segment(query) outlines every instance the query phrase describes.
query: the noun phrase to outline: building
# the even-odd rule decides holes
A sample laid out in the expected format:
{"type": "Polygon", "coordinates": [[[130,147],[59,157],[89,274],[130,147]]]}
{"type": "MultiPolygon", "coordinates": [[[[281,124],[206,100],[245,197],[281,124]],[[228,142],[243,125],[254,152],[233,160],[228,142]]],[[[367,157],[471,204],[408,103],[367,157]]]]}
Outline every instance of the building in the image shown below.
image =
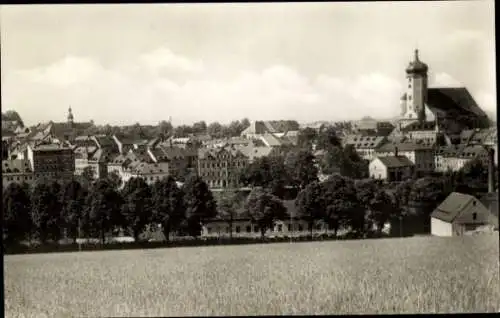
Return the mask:
{"type": "MultiPolygon", "coordinates": [[[[74,174],[77,175],[82,175],[85,169],[85,168],[89,167],[89,160],[98,149],[95,145],[93,146],[78,146],[74,149],[75,163],[75,169],[74,174]]],[[[94,174],[95,176],[95,171],[94,174]]]]}
{"type": "Polygon", "coordinates": [[[30,162],[27,160],[13,159],[15,160],[2,160],[2,185],[4,189],[8,187],[11,183],[16,183],[21,184],[24,182],[30,184],[34,181],[34,175],[31,166],[30,162]]]}
{"type": "Polygon", "coordinates": [[[56,140],[61,142],[66,140],[69,141],[74,142],[77,136],[83,136],[87,135],[88,130],[94,126],[93,122],[74,122],[74,116],[71,107],[68,109],[67,122],[55,123],[51,121],[45,124],[39,124],[30,134],[29,138],[36,140],[46,140],[49,138],[55,141],[56,140]]]}
{"type": "Polygon", "coordinates": [[[75,156],[73,150],[69,147],[63,144],[40,144],[35,146],[29,145],[27,147],[27,158],[31,164],[31,168],[35,175],[35,179],[42,178],[51,178],[67,180],[71,179],[73,177],[75,169],[75,156]]]}
{"type": "Polygon", "coordinates": [[[431,234],[437,236],[460,236],[466,234],[466,232],[474,231],[479,227],[487,225],[491,222],[492,216],[489,210],[476,198],[470,195],[454,192],[453,192],[431,213],[431,234]]]}
{"type": "Polygon", "coordinates": [[[187,148],[183,148],[172,146],[158,146],[152,149],[150,147],[147,152],[151,159],[155,163],[169,163],[168,168],[169,174],[176,177],[185,176],[186,173],[195,172],[197,171],[197,158],[198,152],[195,150],[187,148]]]}
{"type": "Polygon", "coordinates": [[[405,156],[398,155],[396,150],[396,156],[391,156],[377,157],[372,160],[369,165],[369,174],[372,178],[385,180],[389,182],[397,182],[406,180],[412,177],[414,172],[414,163],[405,156]]]}
{"type": "Polygon", "coordinates": [[[388,136],[392,132],[395,127],[393,124],[387,121],[378,121],[370,117],[364,117],[358,121],[354,121],[351,123],[353,132],[356,134],[366,136],[388,136]]]}
{"type": "Polygon", "coordinates": [[[478,105],[465,87],[428,88],[428,66],[420,60],[418,50],[415,50],[413,62],[412,60],[406,69],[407,86],[406,91],[401,98],[401,117],[398,122],[396,129],[400,130],[413,124],[421,127],[419,128],[413,127],[413,130],[431,130],[423,126],[433,126],[438,125],[439,129],[450,135],[458,134],[465,129],[488,128],[490,125],[490,121],[485,113],[478,105]]]}
{"type": "Polygon", "coordinates": [[[420,142],[406,141],[401,142],[388,142],[383,144],[375,150],[375,156],[379,157],[388,156],[396,156],[396,150],[398,155],[407,157],[414,165],[415,172],[420,176],[423,175],[427,175],[435,171],[434,146],[420,142]]]}
{"type": "Polygon", "coordinates": [[[361,158],[370,161],[374,159],[376,150],[387,141],[387,138],[383,136],[367,136],[360,134],[351,134],[346,136],[342,139],[342,143],[344,147],[347,145],[352,145],[361,158]]]}
{"type": "Polygon", "coordinates": [[[299,131],[299,125],[297,122],[288,120],[281,120],[279,121],[252,121],[249,126],[241,133],[241,137],[249,139],[254,139],[266,134],[271,134],[276,137],[280,138],[287,134],[288,131],[299,131]]]}
{"type": "Polygon", "coordinates": [[[460,170],[470,161],[477,158],[486,163],[488,163],[488,150],[484,146],[480,145],[473,145],[469,146],[461,145],[451,145],[453,146],[442,147],[437,150],[435,156],[435,166],[437,172],[456,171],[460,170]]]}
{"type": "Polygon", "coordinates": [[[141,178],[145,180],[150,186],[155,182],[167,177],[170,175],[169,170],[169,163],[164,162],[160,163],[133,162],[123,167],[121,176],[124,183],[133,178],[141,178]]]}
{"type": "Polygon", "coordinates": [[[240,186],[239,177],[242,170],[245,169],[248,164],[248,158],[240,151],[230,147],[225,148],[211,149],[198,149],[198,175],[212,188],[237,188],[240,186]]]}

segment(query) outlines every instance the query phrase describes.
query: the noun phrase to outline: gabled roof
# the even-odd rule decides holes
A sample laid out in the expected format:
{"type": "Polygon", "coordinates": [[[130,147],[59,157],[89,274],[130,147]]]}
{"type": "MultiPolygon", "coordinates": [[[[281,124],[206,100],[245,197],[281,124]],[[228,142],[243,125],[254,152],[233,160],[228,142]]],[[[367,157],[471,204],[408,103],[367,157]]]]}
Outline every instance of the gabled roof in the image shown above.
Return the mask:
{"type": "Polygon", "coordinates": [[[410,167],[414,165],[412,161],[411,161],[405,156],[385,156],[383,157],[378,157],[379,160],[388,168],[389,168],[410,167]]]}
{"type": "Polygon", "coordinates": [[[470,195],[457,192],[453,192],[432,212],[431,217],[436,218],[449,223],[453,222],[458,215],[466,208],[468,204],[477,199],[470,195]]]}
{"type": "Polygon", "coordinates": [[[430,110],[434,112],[437,110],[440,111],[448,112],[453,110],[460,114],[473,114],[479,117],[487,118],[487,116],[484,112],[478,105],[465,87],[456,87],[450,88],[428,88],[427,103],[430,110]]]}
{"type": "Polygon", "coordinates": [[[260,136],[260,138],[264,143],[270,147],[277,147],[282,145],[283,143],[279,138],[271,134],[267,134],[267,133],[260,136]]]}
{"type": "Polygon", "coordinates": [[[408,141],[403,141],[405,142],[387,142],[383,144],[376,149],[376,151],[381,153],[384,152],[394,152],[396,147],[399,151],[407,152],[409,151],[424,150],[432,150],[434,146],[423,143],[420,143],[408,141]]]}
{"type": "Polygon", "coordinates": [[[344,146],[347,145],[352,145],[356,148],[367,149],[373,149],[378,147],[385,141],[385,137],[383,136],[366,136],[359,134],[349,134],[342,138],[342,142],[344,146]]]}

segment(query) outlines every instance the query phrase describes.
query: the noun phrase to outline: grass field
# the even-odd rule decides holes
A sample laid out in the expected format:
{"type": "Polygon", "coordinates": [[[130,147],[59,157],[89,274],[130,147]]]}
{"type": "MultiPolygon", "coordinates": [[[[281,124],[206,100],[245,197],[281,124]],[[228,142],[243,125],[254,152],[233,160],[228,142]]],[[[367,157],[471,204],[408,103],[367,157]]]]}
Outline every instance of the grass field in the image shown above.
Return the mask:
{"type": "Polygon", "coordinates": [[[15,255],[5,257],[5,317],[32,317],[210,315],[317,314],[467,312],[495,312],[500,308],[498,233],[456,238],[437,238],[427,237],[355,241],[184,248],[124,251],[89,252],[57,254],[15,255]]]}

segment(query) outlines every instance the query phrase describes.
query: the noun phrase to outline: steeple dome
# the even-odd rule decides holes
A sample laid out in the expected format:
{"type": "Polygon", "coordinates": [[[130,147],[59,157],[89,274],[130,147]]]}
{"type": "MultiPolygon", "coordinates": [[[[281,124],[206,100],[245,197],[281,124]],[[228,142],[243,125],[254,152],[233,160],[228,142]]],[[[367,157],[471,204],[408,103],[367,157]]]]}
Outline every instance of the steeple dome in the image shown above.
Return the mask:
{"type": "Polygon", "coordinates": [[[74,118],[73,116],[71,107],[69,107],[68,112],[68,114],[67,119],[69,123],[73,123],[74,118]]]}
{"type": "Polygon", "coordinates": [[[407,68],[406,67],[406,71],[408,74],[413,73],[427,73],[428,69],[428,65],[419,60],[418,49],[415,49],[414,54],[414,60],[410,62],[407,68]]]}

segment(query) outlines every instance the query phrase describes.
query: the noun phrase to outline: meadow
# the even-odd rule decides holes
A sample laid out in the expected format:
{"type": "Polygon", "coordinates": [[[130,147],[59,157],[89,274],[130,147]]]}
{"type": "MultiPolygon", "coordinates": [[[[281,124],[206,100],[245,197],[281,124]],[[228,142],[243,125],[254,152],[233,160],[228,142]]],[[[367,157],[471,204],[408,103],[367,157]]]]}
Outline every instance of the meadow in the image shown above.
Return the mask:
{"type": "Polygon", "coordinates": [[[268,244],[262,245],[224,246],[139,250],[20,255],[8,255],[4,257],[5,317],[143,316],[327,314],[445,313],[466,312],[497,312],[500,308],[499,241],[497,233],[452,238],[418,237],[399,239],[268,244]]]}

